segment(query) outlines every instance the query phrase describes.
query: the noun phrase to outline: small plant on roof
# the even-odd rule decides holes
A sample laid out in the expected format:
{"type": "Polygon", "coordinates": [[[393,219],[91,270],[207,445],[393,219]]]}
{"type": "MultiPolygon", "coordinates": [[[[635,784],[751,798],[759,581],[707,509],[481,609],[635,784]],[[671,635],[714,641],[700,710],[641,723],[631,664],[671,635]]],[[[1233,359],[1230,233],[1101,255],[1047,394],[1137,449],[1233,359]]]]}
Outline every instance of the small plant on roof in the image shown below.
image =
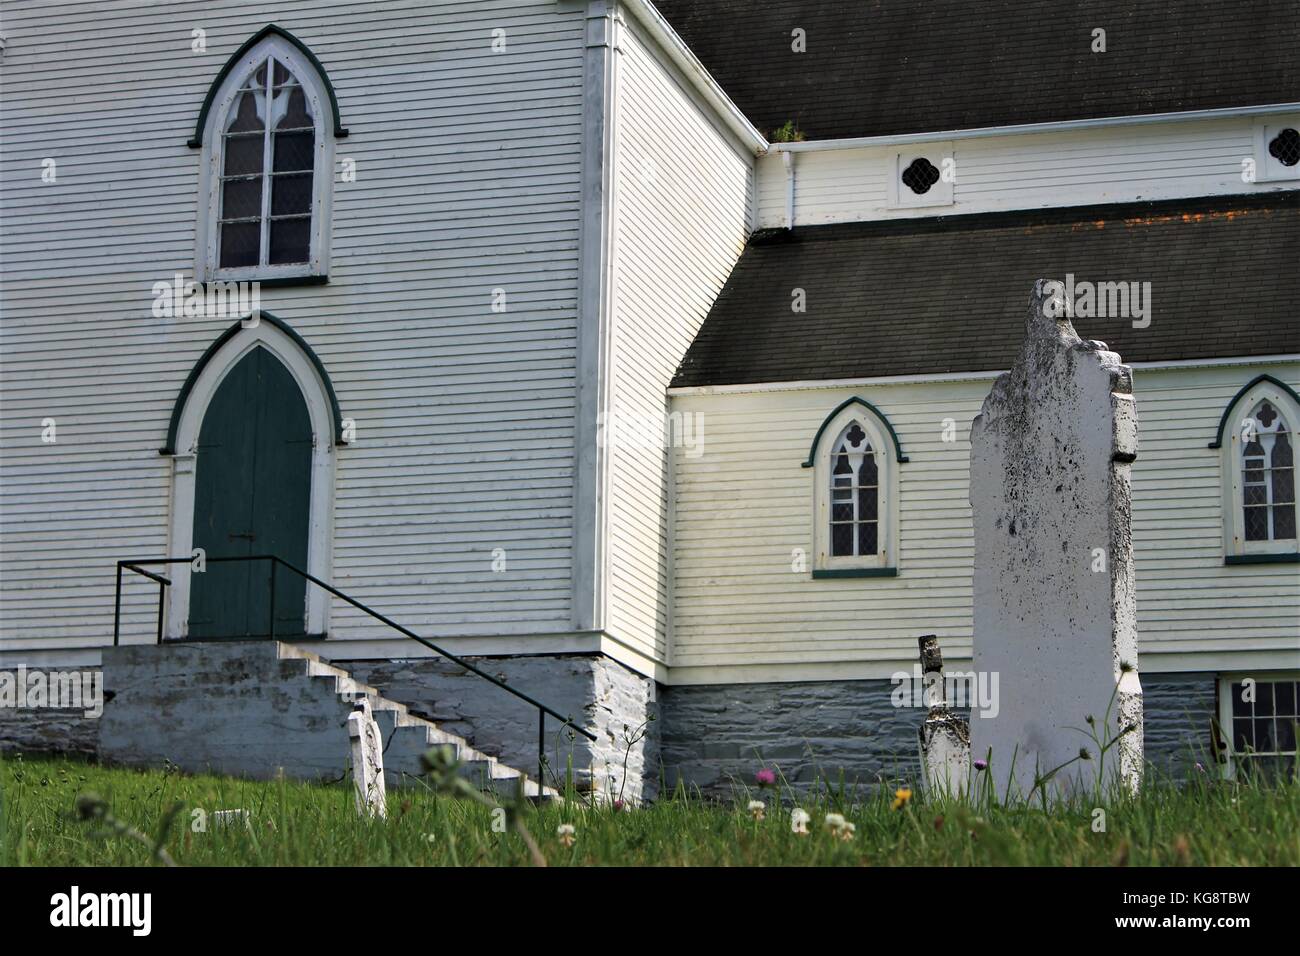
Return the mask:
{"type": "Polygon", "coordinates": [[[771,142],[778,143],[803,142],[805,138],[805,134],[797,128],[793,120],[787,120],[783,125],[773,130],[771,137],[771,142]]]}

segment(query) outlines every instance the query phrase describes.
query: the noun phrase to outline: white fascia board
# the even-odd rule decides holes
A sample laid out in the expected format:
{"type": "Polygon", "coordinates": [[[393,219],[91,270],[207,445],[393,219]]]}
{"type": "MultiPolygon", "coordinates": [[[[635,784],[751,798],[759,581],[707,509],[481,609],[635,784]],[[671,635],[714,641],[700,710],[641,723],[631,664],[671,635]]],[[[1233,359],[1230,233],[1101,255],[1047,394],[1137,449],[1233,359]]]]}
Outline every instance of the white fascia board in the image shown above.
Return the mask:
{"type": "Polygon", "coordinates": [[[764,153],[769,149],[769,142],[745,116],[708,72],[685,43],[649,0],[624,0],[623,6],[658,42],[687,79],[717,113],[730,130],[756,155],[764,153]]]}
{"type": "Polygon", "coordinates": [[[770,144],[769,149],[774,152],[793,152],[849,149],[1004,136],[1022,135],[1135,125],[1196,121],[1299,112],[1300,104],[1292,102],[1248,107],[1225,108],[1165,113],[1130,115],[1002,126],[865,137],[842,138],[770,144]]]}
{"type": "MultiPolygon", "coordinates": [[[[667,389],[667,395],[699,395],[849,388],[873,385],[922,384],[986,380],[993,380],[1006,370],[974,371],[839,379],[786,381],[705,386],[676,387],[667,389]]],[[[1145,362],[1137,361],[1123,363],[1133,368],[1153,370],[1221,366],[1281,364],[1300,362],[1300,354],[1282,354],[1278,355],[1175,360],[1145,362]]]]}

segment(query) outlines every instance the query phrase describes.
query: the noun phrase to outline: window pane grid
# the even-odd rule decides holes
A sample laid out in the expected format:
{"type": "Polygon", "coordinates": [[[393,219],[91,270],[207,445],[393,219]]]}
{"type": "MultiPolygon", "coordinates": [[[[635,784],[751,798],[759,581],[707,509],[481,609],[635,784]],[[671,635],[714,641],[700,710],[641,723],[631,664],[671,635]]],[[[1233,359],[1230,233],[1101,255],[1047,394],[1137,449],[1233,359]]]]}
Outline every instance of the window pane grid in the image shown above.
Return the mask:
{"type": "Polygon", "coordinates": [[[1243,535],[1246,541],[1293,540],[1296,536],[1296,517],[1294,453],[1290,432],[1285,421],[1271,402],[1266,400],[1259,403],[1245,423],[1241,463],[1242,513],[1243,535]]]}
{"type": "Polygon", "coordinates": [[[843,432],[832,447],[834,464],[830,478],[830,495],[831,513],[829,517],[830,555],[836,557],[856,557],[873,556],[879,553],[880,528],[879,515],[879,485],[875,454],[860,423],[852,422],[843,432]]]}
{"type": "Polygon", "coordinates": [[[316,133],[304,88],[283,63],[270,56],[250,76],[237,92],[222,140],[222,168],[219,176],[218,247],[219,268],[227,268],[304,263],[310,260],[311,222],[314,205],[314,177],[316,133]]]}
{"type": "Polygon", "coordinates": [[[1296,723],[1300,718],[1297,705],[1300,694],[1300,681],[1277,681],[1273,682],[1256,682],[1254,686],[1254,700],[1244,700],[1246,685],[1238,681],[1231,684],[1232,727],[1233,749],[1235,755],[1242,758],[1261,757],[1293,757],[1296,752],[1296,723]]]}

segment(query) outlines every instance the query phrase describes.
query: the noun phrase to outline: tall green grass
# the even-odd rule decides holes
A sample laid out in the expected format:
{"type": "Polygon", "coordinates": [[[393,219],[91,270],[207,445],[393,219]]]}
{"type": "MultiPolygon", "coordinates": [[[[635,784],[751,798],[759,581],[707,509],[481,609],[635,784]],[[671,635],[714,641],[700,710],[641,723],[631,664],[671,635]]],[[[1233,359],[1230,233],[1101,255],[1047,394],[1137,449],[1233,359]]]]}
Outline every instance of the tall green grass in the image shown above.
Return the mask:
{"type": "MultiPolygon", "coordinates": [[[[618,811],[608,805],[590,806],[577,797],[523,815],[550,865],[898,866],[903,865],[1223,865],[1300,865],[1300,788],[1292,784],[1239,785],[1196,772],[1182,787],[1149,784],[1139,796],[1088,797],[1051,806],[968,804],[836,785],[799,795],[781,783],[769,789],[737,787],[734,803],[718,804],[679,789],[645,808],[618,811]],[[827,813],[840,813],[857,828],[851,840],[840,839],[824,825],[827,813]],[[795,804],[810,815],[807,835],[792,833],[789,810],[795,804]],[[566,822],[575,828],[572,847],[562,844],[556,829],[566,822]],[[752,799],[765,803],[761,821],[746,807],[752,799]],[[1098,808],[1105,812],[1105,832],[1095,831],[1098,808]]],[[[297,866],[328,865],[530,865],[530,856],[518,834],[494,832],[492,809],[416,787],[390,791],[388,821],[359,820],[350,788],[285,781],[257,782],[176,772],[111,769],[75,760],[11,758],[0,761],[0,865],[101,866],[159,864],[156,843],[180,865],[297,866]],[[77,799],[91,792],[100,798],[116,828],[103,818],[81,819],[77,799]],[[216,827],[213,810],[248,809],[251,826],[216,827]],[[194,832],[195,809],[208,812],[207,832],[194,832]]]]}

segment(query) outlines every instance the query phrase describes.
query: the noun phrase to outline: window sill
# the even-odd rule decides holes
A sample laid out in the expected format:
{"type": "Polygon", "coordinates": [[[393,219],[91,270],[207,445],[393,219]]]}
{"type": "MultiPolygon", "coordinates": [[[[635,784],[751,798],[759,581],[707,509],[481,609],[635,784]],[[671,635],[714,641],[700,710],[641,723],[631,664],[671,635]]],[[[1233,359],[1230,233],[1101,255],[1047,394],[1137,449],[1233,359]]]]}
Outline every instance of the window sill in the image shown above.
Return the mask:
{"type": "Polygon", "coordinates": [[[328,284],[328,274],[305,274],[301,275],[259,277],[255,275],[250,275],[235,277],[215,277],[204,280],[201,284],[205,286],[218,283],[236,283],[240,282],[255,283],[261,288],[276,288],[300,286],[314,286],[328,284]]]}
{"type": "Polygon", "coordinates": [[[816,569],[812,571],[812,579],[816,580],[823,579],[855,578],[888,577],[898,577],[898,569],[894,567],[871,567],[864,568],[816,569]]]}
{"type": "Polygon", "coordinates": [[[1230,555],[1225,556],[1224,561],[1225,566],[1243,565],[1300,563],[1300,552],[1284,552],[1282,553],[1261,553],[1230,555]]]}

